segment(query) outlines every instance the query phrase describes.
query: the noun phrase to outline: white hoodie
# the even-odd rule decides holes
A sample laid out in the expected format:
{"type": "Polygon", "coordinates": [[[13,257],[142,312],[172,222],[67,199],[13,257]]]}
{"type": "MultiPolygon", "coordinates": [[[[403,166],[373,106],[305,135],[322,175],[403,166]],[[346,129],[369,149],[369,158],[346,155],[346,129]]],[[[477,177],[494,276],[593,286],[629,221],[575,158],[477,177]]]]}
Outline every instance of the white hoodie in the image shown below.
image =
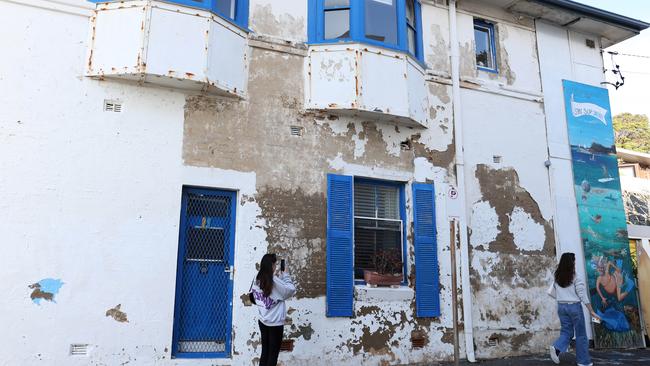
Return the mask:
{"type": "Polygon", "coordinates": [[[287,273],[282,273],[280,277],[274,276],[273,281],[273,288],[270,296],[265,297],[257,281],[254,281],[251,291],[253,295],[260,314],[260,321],[267,326],[283,326],[285,321],[286,313],[286,308],[285,301],[295,295],[296,289],[290,277],[287,273]]]}

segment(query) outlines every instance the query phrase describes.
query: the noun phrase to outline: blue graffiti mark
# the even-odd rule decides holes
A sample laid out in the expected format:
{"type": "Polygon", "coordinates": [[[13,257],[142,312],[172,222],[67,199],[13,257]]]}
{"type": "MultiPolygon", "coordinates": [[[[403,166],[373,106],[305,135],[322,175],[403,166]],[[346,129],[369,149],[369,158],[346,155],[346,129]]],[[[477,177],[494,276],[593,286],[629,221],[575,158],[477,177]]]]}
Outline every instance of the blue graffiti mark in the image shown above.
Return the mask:
{"type": "Polygon", "coordinates": [[[43,300],[50,301],[56,303],[55,297],[64,283],[59,279],[46,278],[41,280],[38,282],[29,286],[33,290],[30,296],[32,300],[35,304],[40,305],[42,299],[43,300]]]}

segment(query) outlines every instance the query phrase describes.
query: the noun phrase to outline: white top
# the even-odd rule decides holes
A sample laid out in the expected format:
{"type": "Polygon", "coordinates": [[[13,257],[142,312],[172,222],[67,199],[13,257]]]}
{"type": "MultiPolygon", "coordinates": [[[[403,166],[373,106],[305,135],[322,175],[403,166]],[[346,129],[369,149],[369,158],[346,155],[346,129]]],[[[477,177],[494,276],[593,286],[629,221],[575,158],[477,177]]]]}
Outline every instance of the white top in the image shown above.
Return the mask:
{"type": "Polygon", "coordinates": [[[581,278],[576,275],[572,283],[568,286],[564,288],[557,284],[554,280],[547,291],[548,295],[556,299],[557,302],[570,303],[582,302],[584,304],[589,304],[590,302],[585,283],[581,278]]]}
{"type": "Polygon", "coordinates": [[[286,314],[286,308],[285,301],[295,295],[296,289],[290,277],[287,273],[282,273],[280,277],[274,276],[273,281],[273,288],[270,296],[265,297],[256,280],[251,288],[259,313],[261,322],[267,326],[280,326],[284,325],[286,314]]]}

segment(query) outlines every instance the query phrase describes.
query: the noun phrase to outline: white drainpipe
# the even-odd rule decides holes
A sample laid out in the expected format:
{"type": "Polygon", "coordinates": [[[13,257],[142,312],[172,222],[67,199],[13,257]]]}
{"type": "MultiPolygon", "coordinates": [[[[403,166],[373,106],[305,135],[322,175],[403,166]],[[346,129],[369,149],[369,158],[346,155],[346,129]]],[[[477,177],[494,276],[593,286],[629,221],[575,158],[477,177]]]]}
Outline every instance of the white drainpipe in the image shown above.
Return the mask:
{"type": "Polygon", "coordinates": [[[474,351],[472,309],[472,296],[470,282],[467,225],[466,192],[463,148],[464,144],[460,88],[460,68],[459,45],[457,30],[457,23],[456,0],[449,0],[450,47],[453,108],[453,113],[455,140],[455,149],[456,175],[460,204],[460,216],[459,220],[460,232],[461,282],[462,288],[464,329],[466,352],[468,362],[476,362],[474,351]]]}

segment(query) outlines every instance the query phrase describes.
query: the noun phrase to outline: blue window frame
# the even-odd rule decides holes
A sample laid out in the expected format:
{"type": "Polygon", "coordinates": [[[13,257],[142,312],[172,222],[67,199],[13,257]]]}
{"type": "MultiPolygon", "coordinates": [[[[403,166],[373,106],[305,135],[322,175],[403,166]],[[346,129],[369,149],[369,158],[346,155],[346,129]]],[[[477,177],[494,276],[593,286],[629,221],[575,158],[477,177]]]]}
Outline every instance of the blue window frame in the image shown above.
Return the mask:
{"type": "Polygon", "coordinates": [[[355,178],[353,195],[354,219],[354,239],[353,243],[354,249],[354,277],[356,283],[364,283],[364,270],[376,270],[374,259],[383,252],[386,256],[381,259],[398,260],[402,263],[400,270],[403,278],[402,283],[406,285],[406,225],[405,192],[403,183],[365,178],[355,178]]]}
{"type": "MultiPolygon", "coordinates": [[[[164,2],[174,3],[206,10],[210,11],[215,14],[244,29],[246,31],[248,27],[249,7],[249,0],[160,0],[164,2]]],[[[87,0],[94,3],[118,1],[116,0],[87,0]]]]}
{"type": "Polygon", "coordinates": [[[498,73],[498,67],[496,53],[495,29],[494,24],[478,19],[474,19],[475,51],[477,68],[480,70],[496,73],[498,73]]]}
{"type": "Polygon", "coordinates": [[[309,0],[309,43],[314,44],[345,42],[359,42],[383,47],[408,53],[419,61],[423,62],[421,6],[420,0],[309,0]]]}

